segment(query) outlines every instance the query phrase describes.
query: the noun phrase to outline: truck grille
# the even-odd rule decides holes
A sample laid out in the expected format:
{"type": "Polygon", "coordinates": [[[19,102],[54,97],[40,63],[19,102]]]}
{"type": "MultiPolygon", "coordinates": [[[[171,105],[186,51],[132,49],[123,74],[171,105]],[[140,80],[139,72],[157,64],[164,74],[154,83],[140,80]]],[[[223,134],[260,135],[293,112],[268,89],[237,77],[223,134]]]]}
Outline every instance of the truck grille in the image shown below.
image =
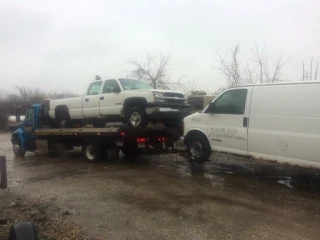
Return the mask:
{"type": "Polygon", "coordinates": [[[184,98],[184,95],[179,93],[165,92],[164,95],[166,97],[173,97],[174,98],[175,97],[180,98],[184,98]]]}
{"type": "Polygon", "coordinates": [[[172,104],[184,104],[184,100],[182,99],[183,100],[179,99],[167,99],[166,98],[165,103],[172,104]]]}

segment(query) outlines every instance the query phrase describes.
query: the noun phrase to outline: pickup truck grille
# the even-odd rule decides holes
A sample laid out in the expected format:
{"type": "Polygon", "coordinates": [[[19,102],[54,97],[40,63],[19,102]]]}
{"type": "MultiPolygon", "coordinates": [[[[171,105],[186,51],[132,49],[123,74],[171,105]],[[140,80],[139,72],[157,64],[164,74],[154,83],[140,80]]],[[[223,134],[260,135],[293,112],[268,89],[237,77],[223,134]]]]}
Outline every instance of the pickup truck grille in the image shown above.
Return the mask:
{"type": "Polygon", "coordinates": [[[184,98],[184,95],[179,93],[165,92],[164,95],[166,97],[173,97],[184,98]]]}
{"type": "Polygon", "coordinates": [[[176,99],[167,99],[166,98],[165,103],[172,104],[184,104],[184,100],[178,99],[180,100],[176,99]]]}

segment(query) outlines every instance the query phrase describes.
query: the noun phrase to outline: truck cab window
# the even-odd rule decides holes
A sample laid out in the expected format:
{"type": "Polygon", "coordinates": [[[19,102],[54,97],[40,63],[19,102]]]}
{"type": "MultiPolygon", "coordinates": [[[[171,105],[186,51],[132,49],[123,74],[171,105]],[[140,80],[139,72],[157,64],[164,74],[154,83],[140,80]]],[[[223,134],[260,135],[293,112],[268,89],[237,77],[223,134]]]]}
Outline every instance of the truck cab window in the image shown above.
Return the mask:
{"type": "Polygon", "coordinates": [[[25,120],[28,121],[33,121],[34,119],[34,108],[30,107],[31,108],[28,108],[26,113],[25,120]]]}
{"type": "Polygon", "coordinates": [[[213,103],[213,107],[212,109],[213,113],[222,114],[235,114],[239,115],[244,114],[246,101],[247,91],[247,89],[237,89],[235,90],[231,90],[226,92],[222,95],[213,103]]]}
{"type": "Polygon", "coordinates": [[[103,88],[103,92],[102,93],[104,94],[108,93],[112,93],[115,87],[119,87],[119,85],[116,80],[107,80],[107,82],[106,80],[103,88]]]}
{"type": "Polygon", "coordinates": [[[102,82],[100,81],[97,81],[93,82],[90,86],[88,90],[87,95],[98,95],[100,91],[100,89],[102,82]]]}

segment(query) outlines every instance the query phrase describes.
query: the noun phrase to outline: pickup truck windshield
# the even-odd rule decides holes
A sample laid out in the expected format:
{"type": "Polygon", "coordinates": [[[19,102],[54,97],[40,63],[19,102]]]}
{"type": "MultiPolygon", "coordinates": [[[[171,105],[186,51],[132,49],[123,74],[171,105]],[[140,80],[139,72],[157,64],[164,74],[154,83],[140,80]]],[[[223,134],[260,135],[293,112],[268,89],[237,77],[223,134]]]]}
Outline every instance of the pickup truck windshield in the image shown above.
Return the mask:
{"type": "Polygon", "coordinates": [[[124,90],[141,89],[154,89],[144,81],[142,80],[126,79],[119,79],[120,82],[124,90]]]}

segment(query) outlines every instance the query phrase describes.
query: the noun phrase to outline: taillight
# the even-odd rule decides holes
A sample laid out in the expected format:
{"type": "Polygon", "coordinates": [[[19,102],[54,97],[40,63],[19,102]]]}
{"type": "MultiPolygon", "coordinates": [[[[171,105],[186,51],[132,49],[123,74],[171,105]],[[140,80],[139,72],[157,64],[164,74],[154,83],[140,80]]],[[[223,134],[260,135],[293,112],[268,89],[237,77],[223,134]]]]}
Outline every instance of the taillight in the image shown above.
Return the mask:
{"type": "Polygon", "coordinates": [[[146,142],[146,139],[144,138],[137,137],[139,138],[136,139],[138,143],[142,143],[146,142]]]}

